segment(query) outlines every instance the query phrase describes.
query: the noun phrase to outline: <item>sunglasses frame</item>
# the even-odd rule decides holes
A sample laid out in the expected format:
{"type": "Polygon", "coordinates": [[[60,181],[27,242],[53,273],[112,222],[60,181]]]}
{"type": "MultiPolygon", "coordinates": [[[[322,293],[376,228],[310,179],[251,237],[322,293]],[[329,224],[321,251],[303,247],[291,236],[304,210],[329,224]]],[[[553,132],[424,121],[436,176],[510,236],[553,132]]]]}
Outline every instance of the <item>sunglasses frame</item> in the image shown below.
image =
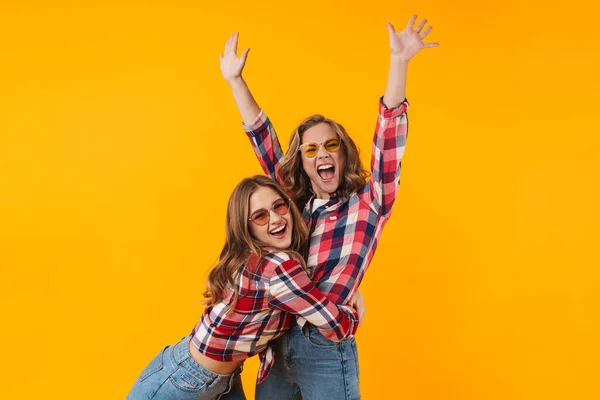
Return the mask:
{"type": "Polygon", "coordinates": [[[270,221],[271,211],[274,211],[277,215],[282,216],[286,215],[290,213],[291,203],[291,199],[282,197],[275,201],[274,201],[272,205],[269,209],[263,208],[256,210],[252,213],[248,219],[251,222],[259,226],[263,226],[267,225],[270,221]],[[255,214],[259,212],[264,211],[263,210],[267,212],[268,217],[265,223],[261,224],[252,219],[255,214]],[[287,208],[286,212],[282,214],[278,213],[275,209],[276,204],[281,201],[283,201],[287,208]]]}
{"type": "Polygon", "coordinates": [[[324,149],[329,153],[333,153],[339,151],[340,147],[341,147],[342,141],[340,137],[336,136],[337,137],[332,137],[325,140],[319,143],[315,142],[307,142],[302,144],[299,148],[299,152],[309,158],[313,158],[317,155],[320,148],[327,142],[332,141],[330,140],[335,140],[338,142],[338,146],[335,150],[331,151],[327,150],[327,148],[324,149]],[[316,145],[317,147],[315,155],[311,157],[311,156],[307,155],[303,150],[303,146],[304,147],[308,145],[316,145]]]}

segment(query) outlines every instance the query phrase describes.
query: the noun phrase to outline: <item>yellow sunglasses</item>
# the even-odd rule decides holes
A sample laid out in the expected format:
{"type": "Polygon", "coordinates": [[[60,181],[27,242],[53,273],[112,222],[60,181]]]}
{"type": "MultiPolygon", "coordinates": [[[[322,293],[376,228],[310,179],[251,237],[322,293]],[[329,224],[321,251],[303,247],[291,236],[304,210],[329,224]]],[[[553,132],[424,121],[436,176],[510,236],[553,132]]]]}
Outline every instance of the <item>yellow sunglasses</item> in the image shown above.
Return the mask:
{"type": "Polygon", "coordinates": [[[339,137],[332,137],[320,143],[312,142],[308,142],[301,145],[299,149],[304,155],[310,158],[314,158],[317,154],[321,145],[326,151],[331,153],[339,150],[341,142],[339,137]]]}

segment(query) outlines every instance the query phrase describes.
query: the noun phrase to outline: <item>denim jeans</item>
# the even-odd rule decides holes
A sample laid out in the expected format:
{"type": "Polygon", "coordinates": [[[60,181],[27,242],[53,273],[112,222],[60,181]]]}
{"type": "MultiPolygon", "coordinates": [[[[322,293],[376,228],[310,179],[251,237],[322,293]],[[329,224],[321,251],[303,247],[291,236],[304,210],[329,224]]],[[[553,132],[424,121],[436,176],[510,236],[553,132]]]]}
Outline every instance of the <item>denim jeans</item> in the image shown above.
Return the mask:
{"type": "Polygon", "coordinates": [[[221,399],[224,394],[231,392],[234,387],[236,394],[228,399],[245,399],[240,378],[241,368],[228,375],[222,375],[211,372],[202,367],[192,358],[188,346],[192,336],[186,336],[177,344],[168,346],[159,353],[141,373],[126,400],[172,399],[191,400],[206,400],[221,399]]]}
{"type": "Polygon", "coordinates": [[[302,330],[296,325],[288,332],[273,342],[275,353],[275,364],[267,379],[256,387],[256,400],[353,400],[360,399],[358,359],[356,341],[352,338],[338,343],[327,339],[313,326],[307,323],[302,330]]]}

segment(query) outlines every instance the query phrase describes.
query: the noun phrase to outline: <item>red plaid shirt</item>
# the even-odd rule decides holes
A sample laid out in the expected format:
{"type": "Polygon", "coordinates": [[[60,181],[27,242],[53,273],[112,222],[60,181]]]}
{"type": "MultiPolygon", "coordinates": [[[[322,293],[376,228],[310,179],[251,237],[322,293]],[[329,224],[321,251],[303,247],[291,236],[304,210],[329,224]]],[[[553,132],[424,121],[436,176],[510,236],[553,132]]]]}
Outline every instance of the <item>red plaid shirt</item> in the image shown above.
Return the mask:
{"type": "MultiPolygon", "coordinates": [[[[327,203],[312,212],[313,195],[303,209],[303,215],[310,230],[310,244],[305,255],[307,264],[313,275],[312,279],[320,290],[332,301],[338,304],[346,304],[358,287],[367,269],[375,251],[383,228],[390,216],[393,204],[398,191],[401,162],[405,147],[408,126],[407,113],[408,104],[405,100],[398,108],[388,109],[381,99],[379,103],[379,114],[373,140],[370,179],[363,189],[347,198],[341,198],[334,194],[327,203]]],[[[244,127],[260,163],[266,174],[279,181],[276,171],[283,160],[284,156],[274,128],[267,116],[262,112],[251,126],[244,127]]],[[[305,320],[299,319],[300,326],[304,324],[305,320]]]]}
{"type": "Polygon", "coordinates": [[[291,258],[287,253],[272,251],[261,259],[251,255],[245,266],[241,268],[236,280],[239,291],[238,301],[230,311],[225,314],[225,309],[232,303],[234,293],[231,287],[227,287],[224,300],[206,308],[201,319],[195,327],[192,342],[200,352],[213,359],[221,361],[243,360],[258,353],[261,361],[258,377],[259,384],[265,379],[270,371],[274,362],[274,354],[269,342],[285,333],[293,322],[292,314],[300,316],[319,328],[324,336],[337,342],[354,334],[358,326],[358,316],[353,308],[346,306],[339,306],[329,301],[327,297],[316,288],[297,259],[291,258]]]}

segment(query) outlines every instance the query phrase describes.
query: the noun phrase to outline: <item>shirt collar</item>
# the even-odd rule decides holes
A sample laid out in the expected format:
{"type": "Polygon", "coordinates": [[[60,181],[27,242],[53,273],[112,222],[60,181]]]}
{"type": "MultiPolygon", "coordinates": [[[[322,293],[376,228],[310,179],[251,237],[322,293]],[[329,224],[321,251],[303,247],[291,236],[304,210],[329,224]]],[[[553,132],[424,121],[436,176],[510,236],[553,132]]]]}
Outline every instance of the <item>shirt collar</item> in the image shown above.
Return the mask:
{"type": "MultiPolygon", "coordinates": [[[[316,197],[316,195],[311,189],[310,191],[311,195],[305,205],[303,214],[310,216],[312,213],[312,206],[313,202],[316,197]]],[[[337,190],[336,192],[330,194],[330,196],[329,200],[325,203],[325,208],[329,207],[334,204],[338,203],[341,199],[340,195],[339,197],[337,190]]]]}

